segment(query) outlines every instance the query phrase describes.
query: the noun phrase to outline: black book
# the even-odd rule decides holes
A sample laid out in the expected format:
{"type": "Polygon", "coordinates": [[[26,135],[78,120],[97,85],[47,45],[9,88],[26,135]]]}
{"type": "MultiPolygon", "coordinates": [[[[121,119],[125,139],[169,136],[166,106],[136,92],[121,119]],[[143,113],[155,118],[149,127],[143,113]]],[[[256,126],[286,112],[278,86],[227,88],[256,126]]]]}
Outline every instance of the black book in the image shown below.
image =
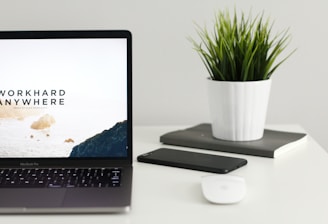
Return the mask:
{"type": "Polygon", "coordinates": [[[182,130],[173,131],[160,136],[160,142],[171,145],[181,146],[211,150],[233,153],[275,158],[281,154],[293,148],[298,143],[305,139],[306,135],[305,133],[301,133],[278,131],[266,129],[265,128],[263,137],[261,139],[253,141],[231,141],[221,140],[213,137],[212,134],[211,124],[204,123],[182,130]]]}

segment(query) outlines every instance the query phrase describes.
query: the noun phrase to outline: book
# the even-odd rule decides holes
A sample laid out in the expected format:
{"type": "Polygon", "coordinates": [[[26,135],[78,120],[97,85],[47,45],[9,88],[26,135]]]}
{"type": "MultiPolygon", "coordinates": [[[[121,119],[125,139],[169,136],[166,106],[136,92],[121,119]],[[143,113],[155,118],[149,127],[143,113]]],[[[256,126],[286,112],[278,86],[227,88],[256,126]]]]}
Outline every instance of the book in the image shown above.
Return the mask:
{"type": "Polygon", "coordinates": [[[233,153],[265,157],[271,158],[275,158],[284,153],[294,148],[296,144],[301,142],[306,139],[306,133],[301,133],[280,131],[265,129],[263,137],[261,139],[252,141],[233,141],[221,140],[213,137],[212,134],[211,124],[207,123],[203,123],[186,129],[169,132],[160,136],[160,142],[171,145],[181,146],[211,150],[233,153]]]}

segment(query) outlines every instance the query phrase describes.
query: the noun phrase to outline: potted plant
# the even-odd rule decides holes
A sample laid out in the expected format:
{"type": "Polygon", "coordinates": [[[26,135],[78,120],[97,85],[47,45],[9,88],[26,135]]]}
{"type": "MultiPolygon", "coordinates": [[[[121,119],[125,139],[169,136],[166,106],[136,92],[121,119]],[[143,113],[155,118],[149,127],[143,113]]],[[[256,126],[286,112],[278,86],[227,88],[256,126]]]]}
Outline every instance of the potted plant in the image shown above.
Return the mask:
{"type": "Polygon", "coordinates": [[[275,35],[272,35],[272,24],[268,19],[264,19],[264,13],[252,18],[250,13],[247,18],[243,12],[239,20],[235,9],[233,17],[230,17],[229,11],[219,11],[215,18],[213,34],[205,28],[198,27],[197,31],[200,38],[200,43],[191,39],[195,50],[198,52],[208,71],[210,76],[208,79],[209,99],[213,136],[224,140],[241,141],[257,140],[263,137],[267,109],[271,84],[271,77],[274,72],[294,51],[281,60],[277,62],[278,56],[284,51],[290,40],[288,29],[275,35]]]}

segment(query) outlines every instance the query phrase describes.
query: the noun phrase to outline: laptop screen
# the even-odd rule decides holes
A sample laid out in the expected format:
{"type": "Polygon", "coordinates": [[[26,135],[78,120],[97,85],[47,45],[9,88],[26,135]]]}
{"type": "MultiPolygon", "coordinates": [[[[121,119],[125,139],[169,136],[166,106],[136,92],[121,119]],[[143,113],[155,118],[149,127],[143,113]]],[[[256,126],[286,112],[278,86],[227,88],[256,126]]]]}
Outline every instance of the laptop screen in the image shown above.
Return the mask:
{"type": "Polygon", "coordinates": [[[130,114],[128,110],[129,100],[128,81],[131,69],[129,64],[128,38],[109,32],[60,32],[42,32],[0,33],[0,73],[1,77],[0,90],[0,158],[128,158],[128,151],[130,142],[128,134],[130,114]]]}

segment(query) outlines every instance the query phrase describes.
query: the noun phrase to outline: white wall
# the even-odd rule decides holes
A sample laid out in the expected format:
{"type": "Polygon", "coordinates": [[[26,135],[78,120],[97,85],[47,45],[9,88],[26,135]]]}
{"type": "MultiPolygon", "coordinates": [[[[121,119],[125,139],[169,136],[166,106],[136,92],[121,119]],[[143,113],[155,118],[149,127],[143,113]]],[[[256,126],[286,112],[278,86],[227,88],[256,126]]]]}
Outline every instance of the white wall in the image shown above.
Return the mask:
{"type": "Polygon", "coordinates": [[[273,83],[268,114],[267,123],[299,123],[327,149],[328,141],[325,134],[328,129],[328,104],[326,98],[328,94],[328,73],[326,68],[328,63],[328,30],[326,22],[328,21],[328,3],[324,0],[234,0],[167,0],[163,1],[149,0],[38,0],[0,0],[0,30],[61,29],[129,29],[133,32],[134,79],[134,123],[138,125],[195,124],[209,121],[205,80],[207,73],[199,57],[192,49],[191,43],[187,40],[188,36],[196,37],[194,22],[201,25],[205,24],[211,25],[215,11],[219,9],[241,9],[247,12],[251,9],[255,14],[263,11],[275,21],[275,29],[282,30],[289,27],[293,37],[290,47],[286,50],[298,49],[296,53],[276,71],[273,77],[273,83]]]}

